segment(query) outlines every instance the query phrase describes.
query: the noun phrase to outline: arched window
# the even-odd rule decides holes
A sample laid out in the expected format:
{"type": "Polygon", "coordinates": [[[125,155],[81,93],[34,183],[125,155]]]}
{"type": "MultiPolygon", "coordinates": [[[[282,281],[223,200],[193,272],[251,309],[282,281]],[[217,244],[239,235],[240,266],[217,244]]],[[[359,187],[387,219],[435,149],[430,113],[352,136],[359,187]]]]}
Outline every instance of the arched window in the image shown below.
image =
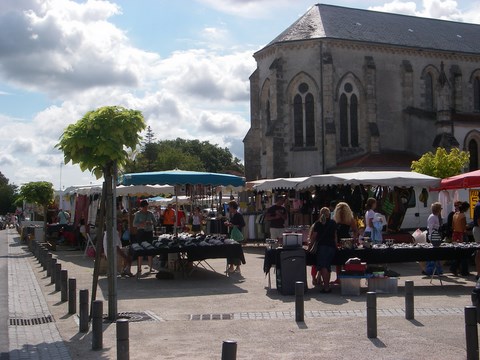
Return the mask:
{"type": "Polygon", "coordinates": [[[315,109],[314,98],[312,94],[308,92],[309,88],[307,83],[301,83],[298,87],[298,93],[294,96],[293,107],[294,143],[294,147],[311,147],[315,146],[315,109]]]}
{"type": "Polygon", "coordinates": [[[468,146],[468,150],[470,154],[469,167],[469,171],[473,171],[478,169],[479,168],[478,157],[478,145],[476,140],[473,139],[469,141],[468,146]]]}
{"type": "Polygon", "coordinates": [[[358,98],[354,91],[353,87],[351,83],[344,83],[343,92],[340,96],[339,107],[340,105],[340,143],[342,147],[359,147],[358,113],[358,98]]]}
{"type": "Polygon", "coordinates": [[[474,107],[474,111],[479,112],[480,112],[480,81],[479,77],[475,77],[474,81],[473,82],[473,89],[474,107]]]}
{"type": "Polygon", "coordinates": [[[434,99],[433,80],[432,76],[430,73],[426,73],[424,78],[425,90],[425,106],[426,110],[434,111],[434,99]]]}

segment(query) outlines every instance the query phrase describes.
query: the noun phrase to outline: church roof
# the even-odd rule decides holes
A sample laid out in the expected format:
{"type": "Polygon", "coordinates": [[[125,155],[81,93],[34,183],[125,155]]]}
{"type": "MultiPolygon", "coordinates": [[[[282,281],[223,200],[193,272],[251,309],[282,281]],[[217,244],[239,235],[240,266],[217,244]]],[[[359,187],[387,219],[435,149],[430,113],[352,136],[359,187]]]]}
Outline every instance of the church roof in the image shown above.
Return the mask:
{"type": "Polygon", "coordinates": [[[328,39],[338,39],[419,48],[466,53],[475,53],[480,54],[480,25],[388,13],[343,7],[324,4],[315,4],[293,24],[266,46],[268,47],[277,43],[323,38],[328,39]]]}

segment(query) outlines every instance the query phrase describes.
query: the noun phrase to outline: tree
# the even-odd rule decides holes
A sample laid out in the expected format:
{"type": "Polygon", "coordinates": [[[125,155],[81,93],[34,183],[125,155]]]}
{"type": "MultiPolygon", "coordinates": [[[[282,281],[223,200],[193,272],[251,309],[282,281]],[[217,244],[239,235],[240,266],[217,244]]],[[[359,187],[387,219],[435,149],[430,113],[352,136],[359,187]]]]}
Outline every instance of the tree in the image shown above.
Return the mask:
{"type": "Polygon", "coordinates": [[[435,153],[430,152],[426,153],[418,160],[412,162],[411,169],[416,172],[440,178],[444,178],[460,174],[469,161],[469,153],[458,149],[459,148],[454,148],[448,153],[446,149],[438,147],[435,153]]]}
{"type": "Polygon", "coordinates": [[[47,225],[47,217],[48,205],[52,203],[54,199],[54,193],[53,184],[49,182],[41,181],[39,182],[30,182],[21,186],[20,191],[20,197],[28,203],[31,203],[42,207],[43,212],[44,224],[44,237],[43,241],[45,241],[47,225]]]}
{"type": "Polygon", "coordinates": [[[17,190],[17,185],[9,184],[9,180],[0,172],[0,214],[4,214],[8,212],[14,212],[15,208],[15,202],[17,190]]]}
{"type": "MultiPolygon", "coordinates": [[[[109,279],[108,295],[109,319],[115,320],[117,315],[116,274],[116,254],[113,248],[114,219],[116,206],[113,194],[117,166],[124,166],[129,156],[128,149],[134,150],[140,143],[141,138],[140,133],[146,126],[143,116],[140,111],[128,109],[117,106],[106,106],[86,113],[82,118],[74,124],[70,124],[65,130],[56,147],[64,152],[64,160],[66,165],[70,160],[74,164],[79,164],[82,171],[89,169],[99,179],[103,174],[105,181],[102,199],[105,203],[106,215],[107,255],[109,262],[108,281],[109,279]]],[[[97,234],[98,244],[102,244],[100,240],[103,236],[103,226],[100,226],[97,234]]],[[[95,285],[92,293],[96,292],[95,285]]]]}
{"type": "Polygon", "coordinates": [[[233,156],[227,148],[221,148],[217,145],[213,145],[206,141],[201,142],[198,140],[187,140],[179,138],[175,140],[166,140],[148,144],[138,155],[134,159],[130,159],[127,163],[124,170],[128,173],[133,172],[157,171],[170,170],[176,168],[184,170],[213,172],[218,173],[232,173],[240,175],[244,173],[244,167],[239,159],[233,156]]]}

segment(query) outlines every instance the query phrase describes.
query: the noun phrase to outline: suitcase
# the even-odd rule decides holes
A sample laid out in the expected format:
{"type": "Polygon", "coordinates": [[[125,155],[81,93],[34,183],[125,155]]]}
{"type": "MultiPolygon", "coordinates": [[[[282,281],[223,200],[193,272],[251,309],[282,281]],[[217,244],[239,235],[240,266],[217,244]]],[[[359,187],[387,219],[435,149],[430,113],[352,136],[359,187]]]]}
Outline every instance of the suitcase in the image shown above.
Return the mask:
{"type": "Polygon", "coordinates": [[[278,258],[276,262],[276,287],[279,292],[284,295],[295,295],[295,284],[298,280],[304,282],[305,286],[305,291],[309,288],[307,287],[306,266],[306,260],[305,251],[303,248],[296,250],[283,250],[278,252],[278,258]]]}

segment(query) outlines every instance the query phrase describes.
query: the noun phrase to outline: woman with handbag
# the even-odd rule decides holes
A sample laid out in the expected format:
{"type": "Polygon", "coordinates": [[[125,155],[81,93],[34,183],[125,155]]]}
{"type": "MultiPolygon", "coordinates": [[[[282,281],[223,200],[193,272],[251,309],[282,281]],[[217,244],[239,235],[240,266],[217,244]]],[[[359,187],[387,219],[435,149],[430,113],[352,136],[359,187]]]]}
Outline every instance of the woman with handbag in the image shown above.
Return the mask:
{"type": "MultiPolygon", "coordinates": [[[[234,201],[230,201],[228,205],[229,205],[229,209],[228,209],[230,217],[229,221],[226,221],[225,224],[229,229],[230,237],[235,239],[237,241],[243,241],[243,234],[240,239],[237,234],[242,234],[242,230],[245,225],[245,222],[242,214],[238,212],[238,204],[234,201]],[[237,235],[233,236],[234,232],[237,235]]],[[[228,269],[227,270],[228,273],[240,273],[240,266],[241,262],[240,259],[234,258],[227,258],[228,269]]]]}
{"type": "Polygon", "coordinates": [[[330,219],[330,211],[327,207],[323,207],[320,211],[319,215],[319,219],[315,222],[310,241],[314,241],[316,243],[312,243],[312,247],[316,246],[316,268],[321,279],[316,278],[318,284],[323,283],[323,288],[319,291],[322,293],[331,293],[330,285],[331,267],[336,250],[337,245],[336,224],[334,220],[330,219]]]}

